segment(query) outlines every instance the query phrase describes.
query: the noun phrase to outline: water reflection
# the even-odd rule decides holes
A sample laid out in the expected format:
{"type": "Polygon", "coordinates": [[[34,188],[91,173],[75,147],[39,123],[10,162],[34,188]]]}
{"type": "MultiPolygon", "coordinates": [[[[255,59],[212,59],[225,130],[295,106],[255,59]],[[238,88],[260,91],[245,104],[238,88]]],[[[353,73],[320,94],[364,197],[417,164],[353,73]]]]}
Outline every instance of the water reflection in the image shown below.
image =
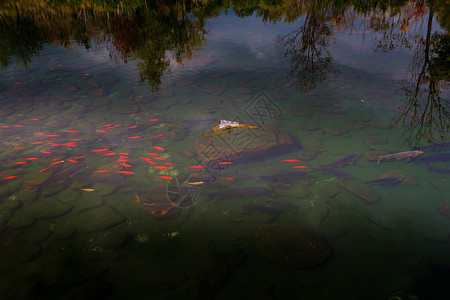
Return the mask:
{"type": "Polygon", "coordinates": [[[304,4],[306,7],[303,23],[298,30],[293,31],[286,35],[279,38],[277,42],[277,47],[282,54],[289,59],[291,65],[288,78],[294,80],[296,86],[304,91],[316,87],[316,85],[330,78],[333,74],[337,72],[337,68],[334,65],[332,56],[327,48],[333,33],[332,25],[330,23],[333,16],[329,14],[329,10],[321,8],[315,1],[308,1],[304,4]]]}

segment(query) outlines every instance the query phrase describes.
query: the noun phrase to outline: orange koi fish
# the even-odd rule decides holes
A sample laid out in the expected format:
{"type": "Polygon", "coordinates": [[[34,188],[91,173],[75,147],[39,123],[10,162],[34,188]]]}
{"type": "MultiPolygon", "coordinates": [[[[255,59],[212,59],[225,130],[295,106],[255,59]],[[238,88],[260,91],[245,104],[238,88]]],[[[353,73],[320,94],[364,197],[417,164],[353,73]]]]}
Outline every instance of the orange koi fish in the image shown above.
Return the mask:
{"type": "Polygon", "coordinates": [[[7,177],[6,177],[0,180],[0,181],[14,179],[18,177],[19,176],[9,176],[7,177]]]}
{"type": "Polygon", "coordinates": [[[129,175],[134,174],[134,172],[128,171],[116,171],[116,173],[124,174],[129,175]]]}
{"type": "Polygon", "coordinates": [[[144,160],[151,164],[155,164],[157,163],[153,162],[151,158],[147,158],[139,157],[139,158],[144,160]]]}
{"type": "Polygon", "coordinates": [[[153,148],[157,150],[164,151],[165,149],[161,147],[153,146],[153,148]]]}
{"type": "Polygon", "coordinates": [[[154,166],[154,168],[159,169],[168,169],[168,167],[164,166],[154,166]]]}

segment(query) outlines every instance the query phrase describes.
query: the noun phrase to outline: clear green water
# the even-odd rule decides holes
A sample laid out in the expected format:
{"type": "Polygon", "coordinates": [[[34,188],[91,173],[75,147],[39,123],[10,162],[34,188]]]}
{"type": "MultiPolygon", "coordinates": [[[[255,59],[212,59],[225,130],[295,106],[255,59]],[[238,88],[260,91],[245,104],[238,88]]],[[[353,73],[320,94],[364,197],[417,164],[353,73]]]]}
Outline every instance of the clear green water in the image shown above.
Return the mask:
{"type": "MultiPolygon", "coordinates": [[[[378,156],[407,151],[415,147],[448,142],[448,82],[445,73],[420,83],[426,94],[407,98],[402,87],[417,80],[425,49],[411,37],[437,32],[448,38],[448,34],[435,21],[427,32],[428,14],[413,20],[405,36],[411,44],[411,50],[397,45],[392,51],[381,51],[377,45],[394,41],[397,35],[374,31],[361,25],[371,17],[359,15],[353,28],[301,16],[294,22],[265,22],[255,13],[241,18],[231,11],[206,20],[204,41],[181,66],[167,53],[170,72],[158,69],[148,56],[150,73],[143,72],[143,61],[136,48],[136,59],[111,61],[112,45],[92,37],[92,49],[76,44],[65,49],[46,42],[25,68],[13,55],[0,74],[1,108],[0,199],[0,294],[2,299],[77,299],[88,294],[93,298],[224,299],[235,297],[251,299],[445,299],[448,280],[450,241],[449,199],[448,146],[424,150],[421,158],[442,153],[443,157],[430,163],[405,159],[377,162],[378,156]],[[264,224],[289,224],[320,235],[331,250],[331,257],[320,261],[299,254],[308,241],[298,242],[294,233],[284,238],[294,245],[289,254],[284,254],[279,232],[268,233],[266,244],[255,237],[264,224]],[[300,38],[291,43],[287,40],[315,20],[317,24],[308,28],[319,34],[325,23],[332,32],[307,45],[325,61],[313,57],[314,68],[306,68],[312,59],[304,59],[300,38]],[[240,129],[209,137],[202,137],[217,121],[226,119],[261,127],[257,129],[240,129]],[[352,154],[360,155],[354,163],[333,169],[353,178],[316,169],[352,154]],[[283,266],[277,258],[297,254],[303,262],[293,268],[283,266]],[[390,186],[364,183],[384,177],[399,177],[403,182],[390,186]],[[281,137],[289,147],[270,149],[268,140],[279,146],[281,137]],[[439,87],[438,93],[425,92],[431,83],[439,87]],[[284,174],[296,171],[308,172],[302,177],[284,174]],[[272,180],[258,180],[259,176],[276,175],[272,180]],[[140,78],[160,72],[149,81],[140,78]]],[[[405,6],[400,14],[385,15],[388,22],[409,16],[405,6]]],[[[388,27],[398,35],[399,27],[388,27]]]]}

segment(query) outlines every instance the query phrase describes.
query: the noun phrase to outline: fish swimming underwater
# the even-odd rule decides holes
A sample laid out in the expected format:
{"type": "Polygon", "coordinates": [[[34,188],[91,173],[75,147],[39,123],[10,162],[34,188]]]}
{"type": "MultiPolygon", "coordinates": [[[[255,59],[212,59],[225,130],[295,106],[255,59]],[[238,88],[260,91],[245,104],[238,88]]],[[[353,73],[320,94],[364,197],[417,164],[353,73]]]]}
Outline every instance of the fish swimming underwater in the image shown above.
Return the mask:
{"type": "Polygon", "coordinates": [[[359,157],[361,155],[357,154],[351,154],[335,162],[325,165],[318,165],[317,168],[320,169],[329,169],[338,167],[340,168],[346,165],[351,164],[349,165],[354,164],[359,157]]]}
{"type": "Polygon", "coordinates": [[[392,186],[402,182],[404,180],[401,178],[394,177],[390,177],[388,178],[384,178],[376,180],[368,181],[365,182],[365,184],[378,184],[386,186],[392,186]]]}
{"type": "Polygon", "coordinates": [[[391,154],[386,155],[382,155],[378,157],[378,161],[377,164],[384,160],[390,160],[394,159],[399,160],[406,158],[412,158],[420,155],[423,154],[423,151],[415,150],[413,151],[408,151],[391,154]]]}
{"type": "Polygon", "coordinates": [[[308,174],[307,172],[299,171],[296,171],[292,172],[286,172],[269,175],[263,176],[258,176],[257,182],[258,181],[264,181],[283,182],[293,180],[307,176],[308,174]]]}

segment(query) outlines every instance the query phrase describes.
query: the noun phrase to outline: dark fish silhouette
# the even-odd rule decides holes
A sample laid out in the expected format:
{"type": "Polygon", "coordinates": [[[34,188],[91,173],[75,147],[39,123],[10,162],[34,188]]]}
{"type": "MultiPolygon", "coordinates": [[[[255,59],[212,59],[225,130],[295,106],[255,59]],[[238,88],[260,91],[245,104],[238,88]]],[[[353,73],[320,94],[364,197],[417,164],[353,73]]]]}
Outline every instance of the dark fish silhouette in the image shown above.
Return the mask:
{"type": "Polygon", "coordinates": [[[278,208],[270,206],[260,205],[242,205],[242,214],[247,215],[251,215],[256,212],[259,213],[263,213],[273,215],[273,216],[269,221],[269,222],[277,220],[281,212],[282,211],[278,208]]]}
{"type": "Polygon", "coordinates": [[[84,166],[83,164],[78,163],[62,169],[58,171],[53,174],[46,180],[41,184],[39,185],[44,187],[49,184],[56,181],[61,181],[65,180],[69,177],[73,176],[80,168],[84,166]]]}
{"type": "Polygon", "coordinates": [[[308,173],[307,172],[299,171],[296,171],[292,172],[286,172],[269,175],[263,176],[258,176],[257,182],[258,181],[272,181],[276,182],[294,180],[308,175],[308,173]]]}
{"type": "Polygon", "coordinates": [[[233,188],[224,190],[209,194],[206,200],[207,202],[216,197],[230,197],[230,198],[234,197],[263,196],[267,195],[268,196],[272,194],[271,190],[265,187],[242,187],[238,188],[233,188]]]}
{"type": "Polygon", "coordinates": [[[354,164],[359,157],[361,155],[357,154],[351,154],[335,162],[325,165],[320,165],[316,167],[319,169],[329,169],[338,167],[340,168],[346,165],[353,164],[354,164]]]}
{"type": "Polygon", "coordinates": [[[402,178],[392,177],[388,177],[390,178],[386,178],[370,181],[366,181],[365,184],[378,184],[386,186],[392,186],[397,184],[403,181],[403,179],[402,178]]]}
{"type": "Polygon", "coordinates": [[[341,178],[352,179],[353,177],[353,176],[345,172],[337,170],[331,169],[314,169],[314,171],[321,171],[326,172],[337,177],[337,178],[341,178]]]}
{"type": "Polygon", "coordinates": [[[450,142],[446,143],[433,144],[421,147],[414,147],[413,150],[431,150],[429,149],[435,150],[446,149],[450,148],[450,142]]]}
{"type": "Polygon", "coordinates": [[[423,162],[427,163],[432,162],[446,162],[450,161],[450,153],[438,153],[440,154],[435,154],[422,157],[416,157],[411,159],[410,162],[423,162]]]}

